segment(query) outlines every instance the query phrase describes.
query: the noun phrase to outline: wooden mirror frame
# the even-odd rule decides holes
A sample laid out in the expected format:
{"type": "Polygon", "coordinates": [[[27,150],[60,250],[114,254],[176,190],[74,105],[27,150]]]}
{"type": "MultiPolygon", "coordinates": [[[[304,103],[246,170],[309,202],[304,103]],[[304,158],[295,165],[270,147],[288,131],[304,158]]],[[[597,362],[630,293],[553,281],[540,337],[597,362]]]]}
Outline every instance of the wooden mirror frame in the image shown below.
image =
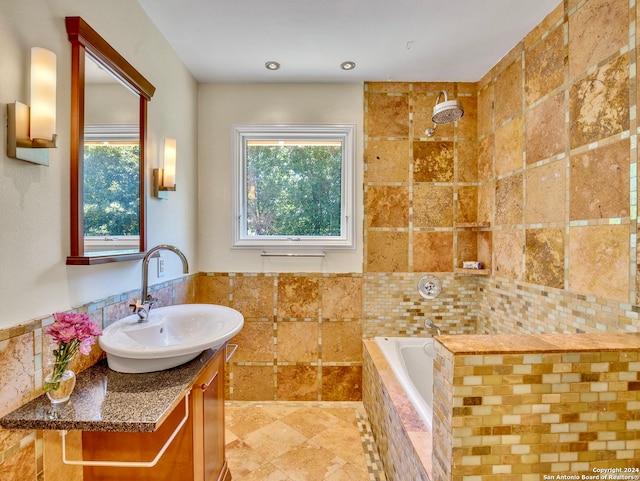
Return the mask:
{"type": "Polygon", "coordinates": [[[67,258],[66,265],[88,265],[142,259],[146,250],[146,238],[145,233],[146,221],[145,210],[146,188],[146,127],[147,103],[152,97],[156,88],[129,63],[105,40],[80,17],[66,17],[66,27],[69,40],[72,44],[71,85],[70,181],[71,254],[67,258]],[[83,188],[84,174],[84,134],[85,80],[85,53],[90,56],[139,96],[140,158],[139,193],[139,225],[140,233],[139,252],[129,253],[117,253],[95,256],[85,256],[84,237],[84,192],[83,188]]]}

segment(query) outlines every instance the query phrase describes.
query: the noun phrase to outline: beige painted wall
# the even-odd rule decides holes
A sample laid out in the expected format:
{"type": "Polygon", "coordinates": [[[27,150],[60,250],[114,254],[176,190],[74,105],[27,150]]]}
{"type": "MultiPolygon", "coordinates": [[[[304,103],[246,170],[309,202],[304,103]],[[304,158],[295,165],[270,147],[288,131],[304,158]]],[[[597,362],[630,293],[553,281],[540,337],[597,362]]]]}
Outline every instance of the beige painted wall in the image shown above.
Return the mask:
{"type": "Polygon", "coordinates": [[[362,84],[202,84],[199,89],[199,115],[198,120],[199,142],[199,213],[198,218],[200,271],[212,272],[362,272],[362,195],[363,117],[362,84]],[[325,259],[311,258],[262,258],[259,250],[231,250],[232,236],[231,203],[232,161],[232,127],[233,123],[349,123],[357,125],[356,180],[356,227],[357,249],[328,251],[325,259]]]}
{"type": "MultiPolygon", "coordinates": [[[[6,128],[0,128],[0,314],[0,329],[21,324],[32,318],[140,287],[140,261],[97,266],[68,266],[64,263],[69,252],[69,147],[70,101],[70,47],[64,24],[64,16],[81,16],[154,84],[157,90],[149,105],[148,146],[148,173],[161,162],[160,149],[165,137],[175,137],[178,143],[177,192],[171,194],[169,200],[149,199],[147,203],[148,229],[148,246],[170,242],[183,249],[195,270],[197,265],[196,238],[196,160],[197,84],[137,3],[127,0],[31,0],[27,1],[0,0],[0,118],[5,119],[6,104],[17,100],[28,103],[29,54],[31,46],[42,46],[56,52],[58,69],[57,120],[59,147],[51,152],[50,167],[43,167],[6,157],[6,128]]],[[[167,255],[167,280],[181,273],[178,259],[167,255]]]]}

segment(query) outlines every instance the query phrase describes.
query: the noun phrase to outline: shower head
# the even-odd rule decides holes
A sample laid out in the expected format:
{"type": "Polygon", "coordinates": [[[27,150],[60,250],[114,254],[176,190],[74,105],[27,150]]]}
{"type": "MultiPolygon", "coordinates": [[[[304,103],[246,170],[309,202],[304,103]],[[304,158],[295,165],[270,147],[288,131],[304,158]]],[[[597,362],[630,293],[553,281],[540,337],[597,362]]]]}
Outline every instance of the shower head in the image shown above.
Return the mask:
{"type": "Polygon", "coordinates": [[[443,124],[452,123],[460,119],[464,115],[464,110],[461,104],[458,100],[448,100],[447,94],[444,90],[439,93],[434,107],[432,113],[432,119],[435,124],[443,124]],[[440,102],[439,101],[442,95],[444,95],[444,101],[440,102]]]}
{"type": "Polygon", "coordinates": [[[433,128],[427,129],[425,133],[429,137],[433,135],[438,124],[446,124],[455,122],[461,118],[464,114],[464,110],[461,103],[457,100],[448,100],[446,91],[443,90],[439,92],[436,100],[436,104],[432,111],[432,120],[434,124],[433,128]],[[444,101],[440,102],[441,96],[444,96],[444,101]]]}

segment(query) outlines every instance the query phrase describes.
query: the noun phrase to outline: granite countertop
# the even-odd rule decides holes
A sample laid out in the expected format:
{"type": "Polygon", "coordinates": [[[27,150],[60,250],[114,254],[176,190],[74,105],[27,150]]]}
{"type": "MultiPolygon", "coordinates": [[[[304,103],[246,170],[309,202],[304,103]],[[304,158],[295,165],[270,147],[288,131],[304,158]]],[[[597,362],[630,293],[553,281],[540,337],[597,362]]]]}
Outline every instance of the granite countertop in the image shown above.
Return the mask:
{"type": "Polygon", "coordinates": [[[44,394],[1,418],[0,426],[7,429],[30,430],[70,430],[128,432],[151,432],[157,429],[190,389],[196,376],[201,372],[209,360],[213,358],[217,350],[209,349],[190,362],[168,370],[141,374],[125,374],[116,372],[108,368],[105,359],[78,375],[74,392],[68,402],[54,406],[44,394]]]}

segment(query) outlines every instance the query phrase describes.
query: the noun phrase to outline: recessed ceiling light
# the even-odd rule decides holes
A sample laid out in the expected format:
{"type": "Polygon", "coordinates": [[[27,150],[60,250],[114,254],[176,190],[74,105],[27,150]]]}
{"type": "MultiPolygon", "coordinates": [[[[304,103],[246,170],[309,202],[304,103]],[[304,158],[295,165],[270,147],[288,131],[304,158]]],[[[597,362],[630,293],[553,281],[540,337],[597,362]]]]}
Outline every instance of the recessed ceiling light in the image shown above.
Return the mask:
{"type": "Polygon", "coordinates": [[[352,70],[356,67],[356,63],[352,61],[345,61],[340,65],[341,69],[346,70],[352,70]]]}
{"type": "Polygon", "coordinates": [[[278,62],[274,61],[268,61],[265,63],[265,67],[269,70],[275,71],[276,70],[280,69],[280,65],[278,62]]]}

